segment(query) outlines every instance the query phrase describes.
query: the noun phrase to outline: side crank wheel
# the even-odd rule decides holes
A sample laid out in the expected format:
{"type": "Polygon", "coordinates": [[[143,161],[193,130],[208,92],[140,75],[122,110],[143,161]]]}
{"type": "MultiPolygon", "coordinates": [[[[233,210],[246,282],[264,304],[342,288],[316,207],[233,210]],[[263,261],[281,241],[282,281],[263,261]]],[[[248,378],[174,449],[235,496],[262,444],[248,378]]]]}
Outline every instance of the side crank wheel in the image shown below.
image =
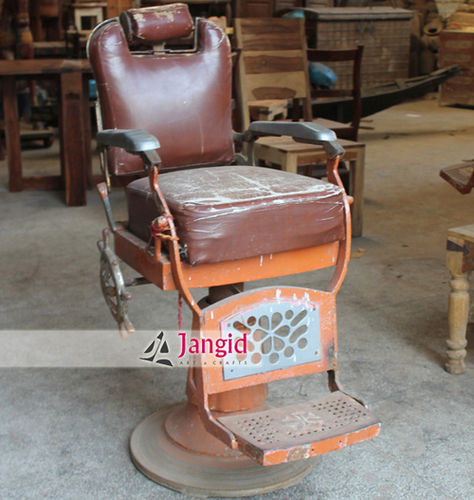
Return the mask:
{"type": "Polygon", "coordinates": [[[103,295],[112,315],[118,324],[121,335],[124,337],[128,334],[134,333],[134,328],[128,317],[128,301],[132,298],[126,290],[118,259],[108,244],[108,234],[104,232],[104,240],[98,242],[98,246],[101,253],[100,260],[100,282],[103,295]]]}

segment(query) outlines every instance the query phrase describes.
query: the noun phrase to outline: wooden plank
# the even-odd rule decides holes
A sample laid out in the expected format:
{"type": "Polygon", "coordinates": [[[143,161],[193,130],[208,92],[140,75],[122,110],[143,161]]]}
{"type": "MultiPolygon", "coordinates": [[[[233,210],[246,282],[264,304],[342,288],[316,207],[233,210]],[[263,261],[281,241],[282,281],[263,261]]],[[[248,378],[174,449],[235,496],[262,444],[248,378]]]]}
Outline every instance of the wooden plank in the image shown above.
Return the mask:
{"type": "Polygon", "coordinates": [[[285,119],[287,116],[288,100],[258,100],[256,101],[249,101],[248,106],[249,104],[250,114],[253,120],[257,120],[272,121],[276,119],[285,119]]]}
{"type": "Polygon", "coordinates": [[[258,17],[271,17],[273,14],[274,0],[240,0],[234,2],[235,13],[235,17],[255,18],[258,17]]]}
{"type": "Polygon", "coordinates": [[[303,51],[295,51],[295,56],[290,55],[285,52],[283,55],[274,55],[274,53],[260,54],[255,54],[252,52],[248,55],[244,54],[243,56],[245,67],[247,74],[264,74],[284,72],[298,72],[303,70],[303,51]]]}
{"type": "Polygon", "coordinates": [[[440,172],[440,176],[448,182],[462,194],[466,194],[470,192],[474,186],[474,161],[443,168],[440,172]]]}
{"type": "Polygon", "coordinates": [[[285,18],[279,19],[274,19],[270,26],[266,18],[247,18],[243,19],[235,19],[236,30],[240,32],[240,36],[237,37],[237,47],[244,50],[271,50],[278,46],[283,50],[296,50],[301,49],[301,42],[299,34],[299,26],[304,24],[302,19],[289,19],[285,18]]]}
{"type": "Polygon", "coordinates": [[[258,100],[266,98],[271,99],[291,99],[297,97],[294,89],[286,87],[268,87],[262,86],[257,88],[252,89],[252,97],[258,100]]]}
{"type": "Polygon", "coordinates": [[[86,204],[86,168],[84,126],[83,121],[84,117],[83,104],[83,89],[82,74],[78,72],[72,73],[61,73],[60,78],[61,106],[60,123],[62,133],[61,152],[64,167],[63,169],[66,203],[69,206],[77,206],[86,204]]]}
{"type": "Polygon", "coordinates": [[[273,73],[269,76],[265,74],[246,74],[247,86],[247,95],[252,97],[248,100],[306,98],[306,83],[304,77],[304,71],[298,72],[283,72],[273,73]]]}
{"type": "Polygon", "coordinates": [[[460,238],[468,240],[472,242],[474,242],[474,224],[470,225],[462,226],[459,227],[451,228],[448,231],[448,237],[455,238],[460,238]]]}
{"type": "Polygon", "coordinates": [[[48,176],[26,177],[23,178],[23,189],[28,190],[59,190],[63,188],[63,178],[59,175],[54,176],[48,176]]]}
{"type": "Polygon", "coordinates": [[[9,190],[13,192],[21,191],[23,187],[20,138],[20,132],[16,93],[16,81],[14,76],[5,76],[2,78],[3,96],[3,107],[5,126],[5,136],[7,155],[9,174],[9,190]]]}
{"type": "Polygon", "coordinates": [[[25,59],[23,60],[0,60],[0,76],[34,76],[63,73],[76,71],[83,72],[90,72],[92,71],[88,60],[84,59],[25,59]]]}

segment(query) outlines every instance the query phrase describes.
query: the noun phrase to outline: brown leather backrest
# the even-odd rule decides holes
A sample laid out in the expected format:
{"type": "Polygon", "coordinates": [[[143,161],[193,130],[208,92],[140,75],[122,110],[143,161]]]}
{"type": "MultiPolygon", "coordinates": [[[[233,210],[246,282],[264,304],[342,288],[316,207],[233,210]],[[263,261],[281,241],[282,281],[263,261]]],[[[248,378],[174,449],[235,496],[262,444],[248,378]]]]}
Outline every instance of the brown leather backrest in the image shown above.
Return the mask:
{"type": "MultiPolygon", "coordinates": [[[[89,56],[96,80],[101,105],[103,129],[144,129],[157,137],[161,145],[159,153],[162,159],[163,169],[193,165],[228,164],[233,158],[233,142],[231,122],[231,70],[230,47],[227,37],[217,26],[206,20],[200,20],[198,24],[199,49],[194,53],[176,53],[134,54],[130,51],[124,31],[117,19],[112,19],[99,26],[93,33],[89,42],[89,56]]],[[[141,159],[116,148],[111,148],[108,156],[110,172],[121,175],[143,172],[141,159]]],[[[173,37],[178,33],[173,30],[173,37]]]]}

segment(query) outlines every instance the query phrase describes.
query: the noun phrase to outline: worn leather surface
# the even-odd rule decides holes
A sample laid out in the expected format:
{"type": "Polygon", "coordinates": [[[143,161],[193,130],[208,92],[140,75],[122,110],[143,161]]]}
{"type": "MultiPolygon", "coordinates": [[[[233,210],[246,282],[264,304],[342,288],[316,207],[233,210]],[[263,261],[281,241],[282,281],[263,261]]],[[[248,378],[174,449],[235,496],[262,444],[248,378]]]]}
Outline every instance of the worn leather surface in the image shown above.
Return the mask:
{"type": "MultiPolygon", "coordinates": [[[[204,19],[199,22],[200,45],[197,53],[188,54],[133,55],[130,51],[123,29],[116,19],[102,25],[92,34],[89,44],[89,56],[96,80],[102,110],[103,128],[144,129],[157,137],[161,145],[159,152],[163,163],[163,169],[192,165],[228,164],[233,159],[233,146],[231,122],[231,63],[229,42],[223,32],[212,23],[204,19]]],[[[142,159],[115,148],[111,148],[108,157],[110,171],[117,175],[142,172],[142,159]]]]}
{"type": "Polygon", "coordinates": [[[149,44],[156,44],[164,41],[186,36],[191,33],[193,26],[193,22],[186,4],[176,4],[136,9],[130,9],[120,14],[120,21],[124,30],[127,39],[130,44],[142,43],[149,44]]]}
{"type": "MultiPolygon", "coordinates": [[[[261,167],[235,166],[224,166],[171,172],[159,175],[159,185],[174,217],[181,245],[186,249],[188,261],[193,264],[225,261],[319,245],[344,238],[343,190],[336,186],[316,179],[261,167]]],[[[130,183],[126,189],[129,215],[129,230],[144,241],[149,239],[149,224],[159,215],[151,196],[148,179],[144,178],[130,183]]]]}

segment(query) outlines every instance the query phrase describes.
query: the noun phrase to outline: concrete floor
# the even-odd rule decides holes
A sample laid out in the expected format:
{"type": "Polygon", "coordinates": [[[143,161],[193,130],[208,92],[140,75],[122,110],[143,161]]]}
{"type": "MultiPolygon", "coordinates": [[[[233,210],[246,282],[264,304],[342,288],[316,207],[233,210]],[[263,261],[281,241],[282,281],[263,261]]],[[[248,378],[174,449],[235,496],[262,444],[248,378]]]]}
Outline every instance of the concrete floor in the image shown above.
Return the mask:
{"type": "MultiPolygon", "coordinates": [[[[253,498],[272,499],[325,499],[474,498],[473,467],[474,360],[472,344],[468,347],[465,375],[451,376],[443,370],[447,329],[448,275],[445,266],[446,228],[473,223],[474,195],[462,196],[438,177],[440,167],[473,158],[474,110],[438,107],[435,95],[381,112],[363,123],[360,140],[367,144],[364,236],[353,241],[354,256],[345,282],[338,296],[338,312],[341,379],[346,389],[363,397],[383,422],[382,433],[375,440],[324,456],[313,472],[296,487],[253,498]]],[[[151,369],[138,358],[158,330],[177,328],[176,295],[145,286],[133,291],[130,315],[139,331],[128,343],[120,340],[99,289],[97,240],[106,221],[96,194],[91,190],[86,207],[65,208],[60,192],[7,193],[5,162],[0,166],[1,247],[0,330],[0,499],[149,499],[174,499],[182,496],[154,484],[135,469],[128,457],[128,437],[136,424],[155,409],[183,399],[184,370],[151,369]]],[[[55,160],[53,149],[24,153],[28,171],[48,170],[55,160]]],[[[281,397],[313,393],[313,378],[281,383],[273,394],[281,397]]],[[[329,274],[325,272],[288,277],[279,281],[300,286],[323,287],[329,274]]],[[[125,213],[122,192],[113,194],[118,213],[125,213]]]]}

